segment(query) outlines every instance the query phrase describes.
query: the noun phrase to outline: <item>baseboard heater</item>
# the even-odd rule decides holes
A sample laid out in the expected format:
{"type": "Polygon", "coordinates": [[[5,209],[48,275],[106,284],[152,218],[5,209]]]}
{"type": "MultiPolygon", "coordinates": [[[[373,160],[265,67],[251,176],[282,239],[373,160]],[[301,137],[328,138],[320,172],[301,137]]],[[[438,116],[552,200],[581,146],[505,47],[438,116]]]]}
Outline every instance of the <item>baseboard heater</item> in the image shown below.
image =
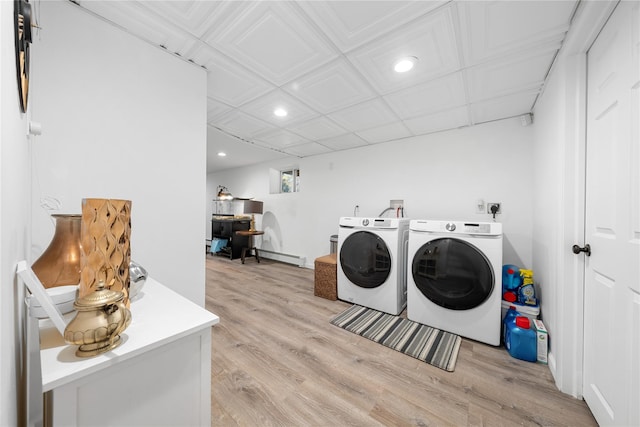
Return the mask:
{"type": "Polygon", "coordinates": [[[306,257],[295,255],[282,253],[263,249],[258,249],[260,256],[265,258],[287,263],[296,265],[299,267],[304,267],[305,265],[306,257]]]}

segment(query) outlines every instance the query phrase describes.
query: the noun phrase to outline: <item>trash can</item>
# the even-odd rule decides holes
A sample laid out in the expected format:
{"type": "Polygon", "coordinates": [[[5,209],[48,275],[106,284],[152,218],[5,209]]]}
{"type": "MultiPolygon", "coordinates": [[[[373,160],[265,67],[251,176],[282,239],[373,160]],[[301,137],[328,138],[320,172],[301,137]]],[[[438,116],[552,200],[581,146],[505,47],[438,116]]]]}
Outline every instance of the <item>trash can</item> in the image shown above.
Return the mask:
{"type": "Polygon", "coordinates": [[[330,238],[330,254],[334,254],[337,253],[338,235],[332,235],[330,238]]]}

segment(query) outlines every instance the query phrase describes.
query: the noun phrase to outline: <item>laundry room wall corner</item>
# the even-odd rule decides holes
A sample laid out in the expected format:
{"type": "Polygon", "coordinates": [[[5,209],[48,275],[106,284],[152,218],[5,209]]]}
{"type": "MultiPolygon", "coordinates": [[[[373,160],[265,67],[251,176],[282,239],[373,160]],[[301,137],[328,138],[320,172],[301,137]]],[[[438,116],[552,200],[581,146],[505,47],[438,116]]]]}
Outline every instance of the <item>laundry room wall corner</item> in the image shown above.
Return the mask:
{"type": "Polygon", "coordinates": [[[502,203],[502,212],[494,219],[503,225],[504,240],[504,261],[530,268],[532,260],[532,214],[531,197],[535,172],[529,163],[532,152],[534,126],[522,126],[518,117],[463,128],[298,159],[302,185],[299,193],[270,194],[268,170],[286,166],[290,159],[276,160],[210,174],[208,178],[209,190],[215,184],[223,183],[235,195],[251,197],[264,201],[264,209],[271,212],[281,226],[281,250],[286,253],[304,256],[312,264],[313,259],[328,254],[330,236],[337,234],[339,218],[354,215],[354,206],[359,205],[359,217],[375,217],[388,207],[391,200],[404,199],[404,217],[475,222],[493,221],[491,213],[477,213],[477,199],[502,203]]]}

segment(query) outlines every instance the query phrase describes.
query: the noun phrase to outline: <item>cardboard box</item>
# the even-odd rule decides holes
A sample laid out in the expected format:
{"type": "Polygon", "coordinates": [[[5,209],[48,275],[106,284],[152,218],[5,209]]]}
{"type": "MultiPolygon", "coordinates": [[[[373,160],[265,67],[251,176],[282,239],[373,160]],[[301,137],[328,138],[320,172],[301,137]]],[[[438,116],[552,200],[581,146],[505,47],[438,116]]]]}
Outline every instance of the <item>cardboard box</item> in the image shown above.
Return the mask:
{"type": "Polygon", "coordinates": [[[548,362],[547,358],[548,350],[548,333],[542,321],[537,319],[533,321],[534,330],[536,330],[537,352],[537,362],[540,363],[547,364],[548,362]]]}

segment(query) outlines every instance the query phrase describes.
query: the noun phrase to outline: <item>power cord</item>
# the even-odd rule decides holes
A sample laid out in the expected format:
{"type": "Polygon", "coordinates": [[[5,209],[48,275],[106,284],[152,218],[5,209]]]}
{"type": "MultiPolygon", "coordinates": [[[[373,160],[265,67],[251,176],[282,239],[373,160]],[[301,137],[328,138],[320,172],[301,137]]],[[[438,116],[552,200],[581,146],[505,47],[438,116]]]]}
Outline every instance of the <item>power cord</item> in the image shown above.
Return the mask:
{"type": "Polygon", "coordinates": [[[490,210],[493,216],[494,221],[496,217],[496,213],[497,213],[499,208],[498,205],[495,204],[491,206],[490,210]]]}

